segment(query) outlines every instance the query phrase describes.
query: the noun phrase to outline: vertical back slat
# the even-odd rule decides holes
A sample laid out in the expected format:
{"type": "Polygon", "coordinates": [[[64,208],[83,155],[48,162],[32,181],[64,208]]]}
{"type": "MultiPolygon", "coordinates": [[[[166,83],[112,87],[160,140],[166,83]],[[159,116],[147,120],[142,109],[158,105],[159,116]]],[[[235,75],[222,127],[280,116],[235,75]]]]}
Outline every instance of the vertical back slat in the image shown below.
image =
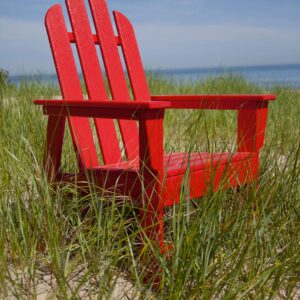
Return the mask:
{"type": "Polygon", "coordinates": [[[140,101],[150,101],[150,94],[143,66],[138,47],[133,27],[129,21],[124,15],[119,12],[114,12],[114,16],[120,40],[129,77],[135,100],[140,101]]]}
{"type": "MultiPolygon", "coordinates": [[[[78,50],[79,57],[88,93],[89,99],[96,100],[108,100],[100,65],[95,46],[93,34],[89,22],[87,11],[83,0],[66,0],[67,7],[70,18],[72,28],[75,38],[76,45],[78,50]]],[[[117,136],[113,120],[105,119],[94,119],[104,163],[115,163],[121,160],[121,154],[117,136]]]]}
{"type": "MultiPolygon", "coordinates": [[[[100,44],[102,54],[113,100],[124,101],[130,101],[130,96],[127,85],[121,60],[119,55],[118,48],[115,37],[106,2],[105,0],[89,0],[91,10],[95,25],[96,30],[100,44]]],[[[127,157],[129,160],[138,157],[139,150],[138,147],[138,130],[135,121],[119,120],[118,121],[127,157]]]]}
{"type": "MultiPolygon", "coordinates": [[[[69,39],[67,30],[61,7],[59,4],[50,8],[47,13],[45,21],[56,69],[63,98],[65,99],[78,100],[83,100],[83,97],[80,82],[69,39]]],[[[69,117],[68,120],[75,149],[79,159],[80,167],[91,168],[99,165],[97,154],[90,125],[88,119],[76,117],[69,117]]]]}

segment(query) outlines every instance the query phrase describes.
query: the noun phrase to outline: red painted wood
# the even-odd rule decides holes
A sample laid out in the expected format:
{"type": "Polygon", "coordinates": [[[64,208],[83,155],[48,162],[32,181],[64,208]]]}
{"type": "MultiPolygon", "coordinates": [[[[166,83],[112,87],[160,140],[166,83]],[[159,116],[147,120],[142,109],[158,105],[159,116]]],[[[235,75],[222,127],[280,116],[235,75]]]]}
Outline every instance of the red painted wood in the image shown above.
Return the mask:
{"type": "Polygon", "coordinates": [[[132,108],[122,109],[117,111],[111,108],[95,108],[92,112],[89,107],[87,108],[83,106],[77,107],[79,106],[68,106],[70,107],[62,106],[46,106],[42,109],[45,115],[54,116],[73,116],[84,117],[86,118],[90,116],[97,118],[109,119],[116,118],[123,120],[137,120],[142,111],[141,109],[137,110],[132,108]]]}
{"type": "MultiPolygon", "coordinates": [[[[71,32],[68,33],[69,37],[69,41],[72,43],[75,43],[76,42],[74,34],[71,32]]],[[[94,44],[99,45],[100,43],[100,42],[97,35],[94,34],[92,35],[93,37],[94,44]]],[[[118,36],[115,36],[116,43],[117,45],[121,45],[121,44],[120,40],[118,36]]]]}
{"type": "Polygon", "coordinates": [[[129,21],[124,15],[119,12],[114,12],[114,16],[121,44],[128,73],[134,97],[136,101],[150,101],[150,94],[143,66],[138,47],[133,27],[129,21]]]}
{"type": "Polygon", "coordinates": [[[93,109],[100,108],[113,108],[117,110],[120,109],[148,109],[167,108],[172,107],[170,103],[165,101],[161,102],[158,101],[154,102],[148,101],[138,102],[110,101],[92,100],[88,101],[70,100],[34,100],[35,105],[41,105],[50,107],[53,106],[75,107],[90,108],[91,113],[91,117],[93,113],[93,109]]]}
{"type": "MultiPolygon", "coordinates": [[[[207,169],[211,167],[215,167],[220,164],[225,164],[243,161],[250,159],[257,156],[257,153],[250,152],[228,153],[213,153],[202,152],[198,153],[177,153],[165,154],[163,158],[164,172],[168,174],[167,176],[170,177],[185,173],[187,166],[189,166],[190,170],[207,169]]],[[[133,161],[123,161],[115,164],[111,164],[98,167],[101,169],[113,170],[117,171],[134,170],[138,171],[140,167],[138,159],[133,161]]]]}
{"type": "Polygon", "coordinates": [[[62,151],[63,142],[65,126],[65,122],[66,118],[63,116],[60,115],[56,116],[49,116],[47,127],[47,133],[45,150],[44,157],[44,165],[47,176],[50,182],[56,182],[60,171],[60,167],[62,151]]]}
{"type": "Polygon", "coordinates": [[[259,109],[241,109],[238,113],[238,151],[258,152],[264,143],[265,130],[266,126],[268,109],[267,107],[259,109]]]}
{"type": "MultiPolygon", "coordinates": [[[[101,70],[95,46],[91,28],[90,28],[87,11],[83,0],[66,0],[67,7],[72,28],[74,33],[75,39],[83,74],[86,85],[88,96],[90,100],[108,100],[101,70]]],[[[99,118],[94,120],[104,163],[111,163],[119,161],[122,159],[117,136],[113,120],[104,120],[99,118]]]]}
{"type": "Polygon", "coordinates": [[[239,153],[213,153],[215,154],[209,153],[182,153],[179,155],[173,156],[175,155],[170,154],[169,158],[169,162],[165,166],[165,170],[169,176],[176,176],[180,174],[184,174],[188,166],[190,171],[199,170],[209,169],[209,168],[224,164],[224,165],[246,160],[252,157],[252,153],[248,152],[241,152],[239,153]]]}
{"type": "MultiPolygon", "coordinates": [[[[55,64],[61,90],[64,99],[83,99],[82,91],[73,56],[71,47],[69,41],[67,30],[64,20],[62,10],[60,5],[54,5],[47,13],[45,21],[49,39],[55,64]]],[[[95,167],[99,164],[91,129],[88,120],[71,116],[68,120],[74,144],[80,163],[80,167],[90,168],[95,167]]],[[[60,152],[62,147],[61,138],[63,130],[62,128],[58,128],[57,132],[60,132],[56,137],[52,136],[52,130],[55,126],[56,121],[58,127],[62,127],[65,123],[58,118],[50,118],[48,125],[48,130],[47,143],[56,143],[54,144],[48,144],[47,149],[53,153],[45,156],[50,156],[52,161],[54,160],[53,156],[56,156],[55,162],[60,160],[60,152]],[[55,149],[57,147],[56,151],[50,149],[55,149]]]]}
{"type": "Polygon", "coordinates": [[[86,118],[91,116],[95,118],[111,119],[116,118],[123,120],[137,120],[139,116],[141,110],[131,109],[122,109],[118,111],[114,109],[110,108],[96,108],[92,112],[90,108],[83,107],[69,106],[70,107],[62,106],[47,106],[43,108],[44,115],[55,116],[75,116],[82,117],[86,118]]]}
{"type": "Polygon", "coordinates": [[[229,110],[238,110],[248,108],[248,109],[255,108],[266,107],[269,100],[274,100],[275,95],[196,95],[192,96],[152,96],[151,99],[153,101],[167,101],[171,103],[171,108],[176,109],[206,109],[229,110]]]}
{"type": "Polygon", "coordinates": [[[162,249],[164,249],[164,237],[163,214],[164,203],[161,193],[161,183],[163,180],[163,118],[163,111],[159,110],[145,111],[139,116],[139,136],[140,142],[139,155],[140,159],[139,164],[139,173],[142,179],[142,188],[140,200],[140,214],[142,225],[148,238],[156,240],[162,249]]]}
{"type": "MultiPolygon", "coordinates": [[[[145,110],[153,110],[157,111],[158,109],[162,110],[168,106],[168,102],[125,102],[113,101],[115,102],[107,101],[97,101],[89,100],[91,101],[53,100],[35,100],[34,103],[38,105],[43,105],[43,114],[51,116],[67,116],[88,117],[112,119],[114,118],[121,119],[134,120],[138,120],[141,113],[145,110]]],[[[154,115],[151,117],[156,118],[156,116],[154,115]]],[[[114,162],[121,162],[119,160],[114,162]]]]}
{"type": "MultiPolygon", "coordinates": [[[[108,10],[107,5],[105,0],[89,0],[89,1],[96,30],[99,41],[103,59],[110,87],[113,100],[122,101],[130,101],[130,96],[125,77],[114,34],[113,29],[108,10]]],[[[134,121],[122,120],[118,120],[127,159],[135,159],[138,155],[138,132],[136,124],[134,121]]]]}
{"type": "MultiPolygon", "coordinates": [[[[188,193],[191,199],[202,197],[209,192],[212,185],[214,192],[220,188],[226,188],[239,186],[257,180],[257,156],[254,155],[248,156],[241,160],[232,159],[231,161],[221,160],[220,162],[212,164],[210,168],[202,168],[201,163],[198,163],[198,168],[194,167],[189,174],[189,189],[188,193]]],[[[185,177],[185,173],[178,173],[176,176],[174,172],[172,173],[168,171],[166,175],[166,180],[162,189],[165,206],[169,206],[180,202],[180,193],[185,177]]],[[[221,154],[215,154],[216,157],[221,154]]]]}
{"type": "Polygon", "coordinates": [[[196,101],[196,102],[201,101],[211,100],[212,101],[221,101],[230,100],[235,101],[239,100],[244,101],[271,101],[276,99],[276,96],[271,94],[262,95],[248,94],[220,94],[218,95],[155,95],[151,96],[151,100],[158,101],[196,101]]]}

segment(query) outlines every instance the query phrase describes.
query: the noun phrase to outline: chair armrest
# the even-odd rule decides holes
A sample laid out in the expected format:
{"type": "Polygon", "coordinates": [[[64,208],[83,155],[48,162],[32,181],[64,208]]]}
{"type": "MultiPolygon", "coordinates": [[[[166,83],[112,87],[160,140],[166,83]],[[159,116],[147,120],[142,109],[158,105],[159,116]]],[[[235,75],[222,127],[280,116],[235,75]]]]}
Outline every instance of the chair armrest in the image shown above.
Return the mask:
{"type": "Polygon", "coordinates": [[[132,102],[118,101],[99,101],[91,100],[87,101],[79,100],[34,100],[34,104],[43,106],[43,112],[45,115],[58,116],[72,116],[83,117],[106,118],[134,119],[139,119],[138,112],[145,111],[157,111],[162,110],[171,106],[171,104],[167,101],[139,101],[132,102]]]}
{"type": "Polygon", "coordinates": [[[274,95],[244,95],[239,95],[178,95],[172,95],[152,96],[151,99],[152,101],[156,102],[166,101],[171,103],[171,108],[176,109],[213,109],[228,110],[253,109],[261,107],[266,107],[268,101],[275,100],[276,96],[274,95]]]}
{"type": "Polygon", "coordinates": [[[205,109],[234,110],[238,110],[238,152],[254,152],[258,153],[264,144],[265,132],[268,110],[268,102],[276,99],[276,95],[198,95],[176,96],[152,96],[151,100],[160,102],[163,101],[171,102],[171,108],[176,109],[184,108],[187,109],[205,109]]]}

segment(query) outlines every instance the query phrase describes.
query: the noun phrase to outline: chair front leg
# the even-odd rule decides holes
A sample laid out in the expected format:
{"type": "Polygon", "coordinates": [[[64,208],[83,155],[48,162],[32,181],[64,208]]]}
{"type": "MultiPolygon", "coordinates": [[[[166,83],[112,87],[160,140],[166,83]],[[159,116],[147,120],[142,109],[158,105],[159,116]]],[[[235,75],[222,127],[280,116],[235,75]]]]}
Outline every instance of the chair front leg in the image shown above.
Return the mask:
{"type": "Polygon", "coordinates": [[[163,213],[164,205],[162,197],[163,162],[163,122],[164,110],[146,110],[140,112],[139,119],[139,147],[140,165],[139,167],[142,184],[142,188],[140,200],[140,214],[141,222],[146,238],[156,242],[160,248],[163,254],[165,250],[164,243],[164,232],[163,213]]]}
{"type": "Polygon", "coordinates": [[[238,152],[251,152],[256,154],[255,161],[246,168],[248,173],[247,176],[251,181],[255,181],[258,186],[259,153],[264,144],[266,124],[267,122],[268,106],[268,102],[261,102],[261,107],[254,109],[243,109],[239,110],[238,115],[238,152]]]}
{"type": "Polygon", "coordinates": [[[255,152],[259,153],[260,147],[261,149],[264,143],[266,124],[267,120],[268,108],[268,103],[264,102],[260,108],[254,109],[243,109],[239,110],[238,115],[238,152],[255,152]]]}
{"type": "Polygon", "coordinates": [[[46,148],[44,158],[44,168],[49,182],[53,182],[56,181],[60,170],[59,169],[60,167],[62,150],[64,133],[65,127],[65,123],[66,117],[61,117],[49,116],[47,128],[46,148]]]}

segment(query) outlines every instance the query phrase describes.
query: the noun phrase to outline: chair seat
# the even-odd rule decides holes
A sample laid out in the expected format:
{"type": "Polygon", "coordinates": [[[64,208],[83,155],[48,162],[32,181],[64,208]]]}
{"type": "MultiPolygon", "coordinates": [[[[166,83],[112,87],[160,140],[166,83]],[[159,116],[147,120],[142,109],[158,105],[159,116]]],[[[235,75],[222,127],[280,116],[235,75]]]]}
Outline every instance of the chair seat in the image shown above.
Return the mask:
{"type": "Polygon", "coordinates": [[[181,194],[191,199],[200,197],[206,194],[211,190],[215,191],[222,187],[226,188],[233,187],[253,181],[257,174],[258,166],[258,154],[249,152],[241,152],[237,153],[217,153],[213,154],[209,153],[190,153],[192,154],[180,153],[165,157],[166,179],[163,188],[163,197],[165,206],[169,206],[180,202],[181,194]],[[183,191],[183,184],[184,182],[184,190],[183,191]]]}
{"type": "MultiPolygon", "coordinates": [[[[189,196],[192,198],[200,197],[207,193],[211,185],[215,191],[222,183],[222,178],[226,185],[235,186],[242,183],[250,182],[255,177],[252,173],[256,171],[257,154],[249,152],[229,153],[208,153],[173,153],[164,155],[164,174],[165,178],[163,188],[163,197],[166,206],[179,202],[182,184],[186,174],[188,173],[189,183],[189,196]]],[[[131,180],[137,182],[139,167],[138,159],[129,161],[122,161],[118,163],[101,166],[94,169],[99,175],[103,172],[111,177],[117,178],[122,174],[126,174],[126,181],[131,180]]],[[[125,181],[120,180],[120,184],[125,181]]]]}
{"type": "MultiPolygon", "coordinates": [[[[209,168],[236,162],[243,160],[246,160],[252,157],[255,153],[248,152],[230,153],[210,153],[205,152],[201,153],[172,153],[164,155],[164,168],[167,173],[167,177],[185,173],[187,168],[191,171],[197,170],[201,170],[209,168]]],[[[123,171],[127,170],[138,171],[139,167],[139,163],[138,158],[134,160],[126,161],[122,161],[114,164],[110,164],[98,167],[97,169],[115,171],[123,171]]]]}
{"type": "Polygon", "coordinates": [[[223,165],[240,161],[245,160],[251,157],[252,153],[248,152],[244,152],[240,153],[180,153],[176,153],[168,154],[164,156],[164,166],[167,173],[167,177],[177,176],[177,175],[186,173],[187,168],[191,172],[213,168],[223,165]]]}

